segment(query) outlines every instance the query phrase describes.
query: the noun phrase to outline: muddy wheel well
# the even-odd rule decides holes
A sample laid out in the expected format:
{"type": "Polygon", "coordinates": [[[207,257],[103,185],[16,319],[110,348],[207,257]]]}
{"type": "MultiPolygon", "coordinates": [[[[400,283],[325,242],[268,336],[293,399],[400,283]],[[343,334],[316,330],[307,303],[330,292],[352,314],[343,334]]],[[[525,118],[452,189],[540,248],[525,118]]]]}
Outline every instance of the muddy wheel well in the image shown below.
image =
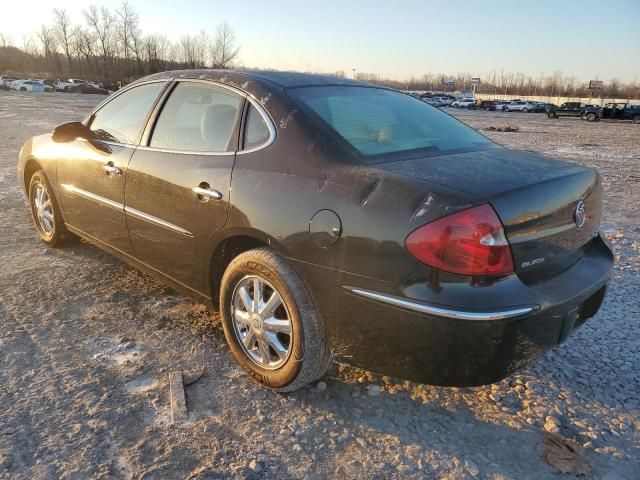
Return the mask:
{"type": "Polygon", "coordinates": [[[218,308],[220,283],[223,275],[230,262],[237,256],[242,253],[249,250],[260,247],[267,246],[266,242],[253,237],[241,235],[227,238],[217,247],[212,257],[210,268],[210,283],[212,302],[215,307],[218,308]]]}
{"type": "Polygon", "coordinates": [[[29,159],[25,166],[23,183],[24,181],[24,188],[25,192],[28,191],[30,181],[34,173],[42,169],[38,162],[33,159],[29,159]]]}

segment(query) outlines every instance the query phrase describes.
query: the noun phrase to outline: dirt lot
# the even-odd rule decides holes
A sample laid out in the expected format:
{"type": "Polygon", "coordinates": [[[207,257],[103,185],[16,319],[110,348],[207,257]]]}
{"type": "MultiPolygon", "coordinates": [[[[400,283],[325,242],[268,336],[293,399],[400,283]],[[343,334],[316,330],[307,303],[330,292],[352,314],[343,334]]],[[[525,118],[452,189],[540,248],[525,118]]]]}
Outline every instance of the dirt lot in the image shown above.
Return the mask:
{"type": "Polygon", "coordinates": [[[518,126],[518,133],[486,132],[506,146],[545,153],[598,168],[605,179],[606,197],[604,227],[613,241],[619,258],[604,309],[566,342],[526,369],[494,386],[465,389],[447,389],[404,382],[345,367],[335,368],[322,382],[290,395],[278,395],[256,385],[236,365],[227,350],[216,313],[177,294],[90,245],[79,242],[63,250],[48,250],[37,239],[16,178],[15,163],[20,146],[29,136],[51,130],[57,123],[82,117],[101,97],[54,94],[0,93],[0,478],[39,479],[70,478],[433,478],[563,478],[537,451],[547,428],[581,444],[593,478],[640,479],[640,200],[640,125],[585,122],[575,119],[550,120],[540,114],[453,112],[475,128],[518,126]],[[182,425],[170,424],[167,373],[177,369],[184,371],[187,381],[198,380],[186,388],[190,420],[182,425]]]}

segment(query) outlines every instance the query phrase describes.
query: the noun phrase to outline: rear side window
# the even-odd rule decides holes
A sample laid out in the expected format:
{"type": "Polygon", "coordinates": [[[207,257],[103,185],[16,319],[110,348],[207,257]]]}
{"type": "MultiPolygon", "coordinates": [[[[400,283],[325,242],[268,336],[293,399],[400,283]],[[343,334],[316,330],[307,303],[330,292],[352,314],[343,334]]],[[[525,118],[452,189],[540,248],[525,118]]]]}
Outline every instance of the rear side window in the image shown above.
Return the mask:
{"type": "Polygon", "coordinates": [[[268,141],[270,137],[270,131],[265,120],[256,107],[251,104],[249,104],[245,126],[244,135],[244,149],[248,150],[262,145],[268,141]]]}
{"type": "Polygon", "coordinates": [[[233,137],[241,103],[241,97],[222,89],[207,85],[184,82],[180,82],[175,88],[163,107],[155,126],[150,143],[150,147],[183,151],[206,152],[220,152],[235,151],[236,147],[233,137]]]}
{"type": "Polygon", "coordinates": [[[362,87],[306,87],[289,89],[289,94],[311,113],[346,142],[348,147],[367,161],[374,162],[391,160],[399,155],[413,154],[423,156],[429,156],[488,148],[495,148],[495,144],[479,133],[447,114],[413,97],[392,90],[362,87]]]}
{"type": "Polygon", "coordinates": [[[132,88],[116,97],[95,113],[90,125],[90,129],[97,138],[106,141],[132,145],[137,144],[146,117],[165,84],[161,82],[142,85],[132,88]]]}

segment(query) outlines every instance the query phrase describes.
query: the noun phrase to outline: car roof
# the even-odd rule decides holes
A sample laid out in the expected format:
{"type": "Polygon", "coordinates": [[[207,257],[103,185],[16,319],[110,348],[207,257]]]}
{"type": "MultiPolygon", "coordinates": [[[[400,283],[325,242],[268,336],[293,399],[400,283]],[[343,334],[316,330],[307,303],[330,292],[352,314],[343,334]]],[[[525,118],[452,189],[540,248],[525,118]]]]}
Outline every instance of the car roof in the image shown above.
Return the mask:
{"type": "Polygon", "coordinates": [[[211,69],[203,69],[201,70],[179,70],[157,73],[141,79],[135,82],[166,78],[199,79],[210,80],[235,85],[239,82],[252,80],[264,83],[268,82],[283,88],[310,86],[326,86],[330,85],[351,86],[375,86],[381,88],[387,88],[382,86],[335,76],[296,72],[278,71],[245,70],[227,69],[223,70],[211,69]]]}

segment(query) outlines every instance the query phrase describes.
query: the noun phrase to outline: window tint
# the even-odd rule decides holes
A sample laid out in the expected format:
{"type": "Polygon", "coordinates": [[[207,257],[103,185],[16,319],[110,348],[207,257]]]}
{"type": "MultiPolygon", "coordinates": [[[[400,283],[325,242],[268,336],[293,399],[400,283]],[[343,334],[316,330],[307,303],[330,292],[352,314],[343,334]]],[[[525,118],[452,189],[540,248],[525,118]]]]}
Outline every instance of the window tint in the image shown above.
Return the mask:
{"type": "Polygon", "coordinates": [[[265,120],[258,110],[250,103],[245,124],[244,139],[244,149],[246,150],[257,147],[265,143],[270,138],[270,132],[267,124],[265,120]]]}
{"type": "Polygon", "coordinates": [[[100,139],[113,142],[127,144],[136,144],[145,119],[157,97],[165,84],[161,82],[142,85],[131,89],[121,94],[109,102],[95,114],[90,126],[91,131],[100,139]]]}
{"type": "Polygon", "coordinates": [[[151,147],[175,150],[207,152],[223,152],[236,149],[230,143],[240,108],[241,98],[234,94],[211,86],[199,84],[180,82],[173,91],[163,108],[156,124],[150,143],[151,147]]]}
{"type": "Polygon", "coordinates": [[[490,140],[447,114],[412,97],[392,90],[362,87],[307,87],[290,89],[289,94],[321,120],[369,162],[388,160],[402,152],[411,152],[416,155],[426,156],[496,147],[490,140]]]}

